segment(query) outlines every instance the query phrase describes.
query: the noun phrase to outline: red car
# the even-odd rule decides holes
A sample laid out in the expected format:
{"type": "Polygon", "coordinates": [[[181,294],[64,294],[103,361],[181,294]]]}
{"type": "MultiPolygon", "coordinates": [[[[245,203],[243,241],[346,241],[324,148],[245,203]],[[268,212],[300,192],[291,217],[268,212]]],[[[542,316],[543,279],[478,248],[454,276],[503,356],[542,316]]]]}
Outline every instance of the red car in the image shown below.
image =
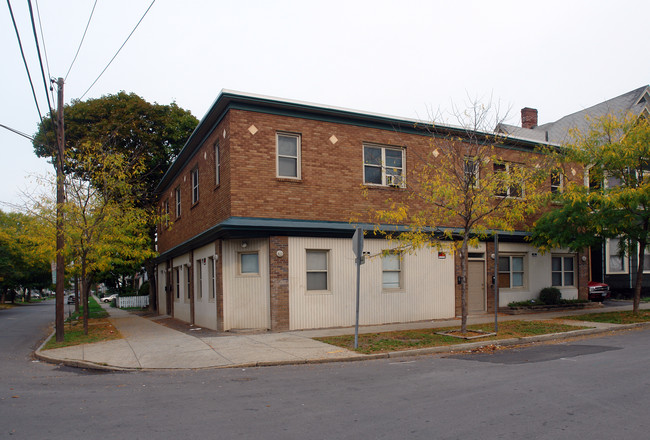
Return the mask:
{"type": "Polygon", "coordinates": [[[605,300],[610,298],[610,288],[608,284],[592,281],[588,282],[588,287],[589,291],[588,296],[589,300],[594,301],[599,301],[601,302],[605,300]]]}

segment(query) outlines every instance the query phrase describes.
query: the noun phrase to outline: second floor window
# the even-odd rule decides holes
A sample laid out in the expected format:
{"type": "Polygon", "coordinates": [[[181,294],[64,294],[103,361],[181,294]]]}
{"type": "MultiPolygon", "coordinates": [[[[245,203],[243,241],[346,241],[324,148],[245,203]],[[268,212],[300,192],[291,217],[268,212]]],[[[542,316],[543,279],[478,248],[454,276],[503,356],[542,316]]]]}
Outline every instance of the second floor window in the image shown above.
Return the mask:
{"type": "Polygon", "coordinates": [[[277,176],[284,178],[291,178],[300,179],[300,147],[301,149],[300,135],[281,133],[277,133],[277,176]]]}
{"type": "Polygon", "coordinates": [[[478,188],[479,182],[479,159],[472,157],[465,157],[463,165],[464,167],[463,171],[464,171],[465,180],[470,188],[478,188]]]}
{"type": "Polygon", "coordinates": [[[214,146],[215,154],[215,186],[218,186],[220,183],[220,144],[218,140],[217,141],[214,146]]]}
{"type": "Polygon", "coordinates": [[[175,190],[175,198],[176,214],[176,218],[179,218],[181,215],[181,191],[179,186],[175,190]]]}
{"type": "Polygon", "coordinates": [[[551,193],[556,194],[562,192],[563,184],[563,176],[560,170],[555,169],[551,171],[550,179],[551,181],[551,193]]]}
{"type": "Polygon", "coordinates": [[[500,163],[494,163],[493,169],[495,173],[501,173],[497,177],[500,181],[495,193],[495,195],[502,197],[523,197],[523,190],[521,182],[518,179],[516,175],[516,164],[502,162],[500,163]]]}
{"type": "Polygon", "coordinates": [[[199,172],[198,167],[192,170],[191,173],[192,195],[192,204],[194,204],[198,202],[199,198],[199,172]]]}
{"type": "Polygon", "coordinates": [[[404,149],[372,145],[364,145],[363,149],[364,169],[364,184],[370,184],[403,187],[405,182],[404,177],[404,149]]]}

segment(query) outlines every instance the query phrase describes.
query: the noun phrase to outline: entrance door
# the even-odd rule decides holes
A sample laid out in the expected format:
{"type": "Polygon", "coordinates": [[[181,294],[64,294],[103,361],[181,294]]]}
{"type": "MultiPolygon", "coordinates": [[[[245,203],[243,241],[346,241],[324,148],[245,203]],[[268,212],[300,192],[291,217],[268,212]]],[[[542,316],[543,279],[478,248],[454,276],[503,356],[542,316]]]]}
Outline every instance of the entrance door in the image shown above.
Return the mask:
{"type": "Polygon", "coordinates": [[[469,261],[468,270],[468,310],[470,313],[483,312],[485,311],[485,280],[484,261],[469,261]]]}
{"type": "Polygon", "coordinates": [[[165,273],[165,294],[166,300],[166,315],[173,316],[172,308],[173,300],[172,302],[173,290],[173,286],[171,276],[171,271],[167,270],[165,273]]]}

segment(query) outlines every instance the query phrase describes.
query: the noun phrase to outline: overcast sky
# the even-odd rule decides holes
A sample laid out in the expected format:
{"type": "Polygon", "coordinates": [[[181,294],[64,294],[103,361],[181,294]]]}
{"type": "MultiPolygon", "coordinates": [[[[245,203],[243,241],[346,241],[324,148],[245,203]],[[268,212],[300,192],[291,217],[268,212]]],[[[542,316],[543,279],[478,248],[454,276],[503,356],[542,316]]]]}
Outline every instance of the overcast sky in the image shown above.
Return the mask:
{"type": "MultiPolygon", "coordinates": [[[[511,108],[509,123],[520,125],[520,109],[526,106],[538,108],[540,125],[650,83],[650,59],[647,55],[649,1],[554,0],[536,1],[335,1],[244,1],[157,0],[120,54],[83,99],[94,98],[122,90],[136,93],[149,101],[167,104],[173,101],[201,119],[222,88],[410,118],[427,119],[431,109],[447,110],[465,105],[469,97],[499,101],[502,108],[511,108]]],[[[98,0],[82,47],[65,83],[65,101],[79,99],[102,71],[149,6],[152,0],[98,0]]],[[[31,135],[36,131],[39,119],[7,5],[0,5],[0,123],[31,135]]],[[[38,30],[38,3],[49,67],[44,68],[46,76],[65,77],[75,55],[95,0],[32,0],[38,30]]],[[[0,143],[4,158],[0,163],[0,209],[9,209],[6,203],[20,203],[19,192],[30,187],[29,175],[54,170],[46,161],[35,157],[30,141],[0,127],[0,143]]],[[[47,104],[26,0],[11,1],[42,115],[47,112],[47,104]]]]}

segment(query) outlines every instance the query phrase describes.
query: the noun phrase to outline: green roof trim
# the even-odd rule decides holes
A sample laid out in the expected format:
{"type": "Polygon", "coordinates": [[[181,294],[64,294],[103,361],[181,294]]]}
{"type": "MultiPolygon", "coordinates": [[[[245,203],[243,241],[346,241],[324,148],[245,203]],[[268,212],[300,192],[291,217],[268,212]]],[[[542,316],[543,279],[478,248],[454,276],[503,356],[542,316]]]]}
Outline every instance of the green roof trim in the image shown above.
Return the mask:
{"type": "MultiPolygon", "coordinates": [[[[375,224],[353,224],[345,222],[291,219],[282,219],[243,217],[231,217],[159,255],[155,262],[159,263],[210,243],[218,239],[237,239],[269,237],[273,235],[286,236],[320,237],[337,238],[351,238],[359,225],[366,231],[375,231],[375,224]]],[[[498,231],[500,241],[517,242],[523,242],[530,234],[524,231],[503,232],[498,231]]],[[[406,226],[385,225],[379,229],[386,231],[408,231],[406,226]]],[[[443,230],[450,230],[454,235],[461,232],[460,228],[439,228],[438,230],[441,235],[443,230]]],[[[436,229],[430,228],[427,232],[435,233],[436,229]]]]}

